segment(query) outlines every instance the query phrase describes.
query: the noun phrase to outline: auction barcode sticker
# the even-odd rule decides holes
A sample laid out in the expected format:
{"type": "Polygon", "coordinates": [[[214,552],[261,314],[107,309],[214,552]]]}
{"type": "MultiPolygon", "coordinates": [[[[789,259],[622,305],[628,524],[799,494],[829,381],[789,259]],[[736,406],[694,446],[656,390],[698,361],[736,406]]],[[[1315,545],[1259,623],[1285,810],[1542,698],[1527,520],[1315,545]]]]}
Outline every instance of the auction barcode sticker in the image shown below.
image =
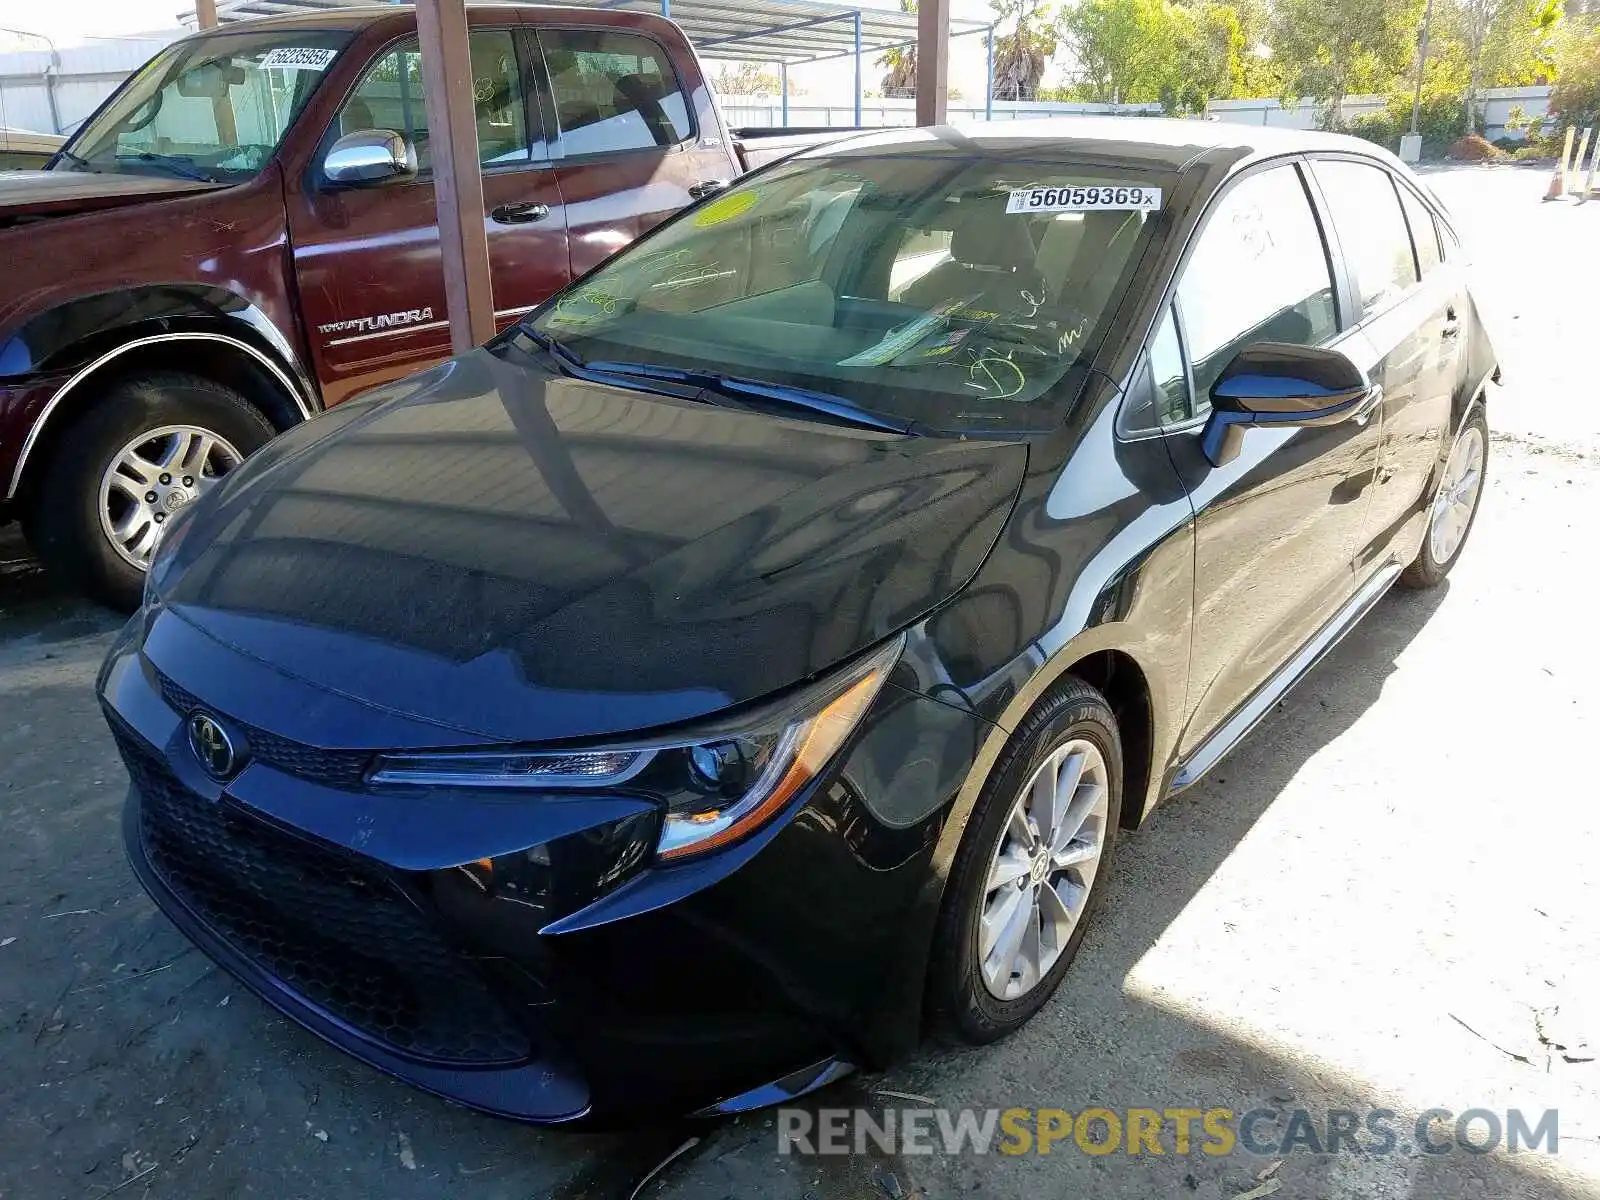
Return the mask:
{"type": "Polygon", "coordinates": [[[266,54],[259,64],[262,69],[275,68],[287,70],[325,70],[337,55],[337,50],[326,48],[304,47],[278,47],[266,54]]]}
{"type": "Polygon", "coordinates": [[[1162,196],[1160,188],[1121,184],[1027,188],[1010,190],[1006,210],[1008,214],[1047,212],[1107,211],[1156,211],[1161,208],[1162,196]]]}

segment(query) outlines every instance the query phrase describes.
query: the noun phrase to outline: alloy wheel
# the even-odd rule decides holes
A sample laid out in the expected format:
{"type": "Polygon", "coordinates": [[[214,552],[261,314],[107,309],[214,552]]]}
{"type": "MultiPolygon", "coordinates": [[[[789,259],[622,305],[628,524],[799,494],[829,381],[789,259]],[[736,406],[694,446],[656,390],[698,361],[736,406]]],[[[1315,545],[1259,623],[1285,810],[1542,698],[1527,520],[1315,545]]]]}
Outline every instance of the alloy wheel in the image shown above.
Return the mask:
{"type": "Polygon", "coordinates": [[[1056,964],[1083,915],[1106,843],[1109,790],[1105,759],[1094,743],[1076,738],[1057,748],[1035,771],[1014,802],[991,863],[978,924],[976,951],[980,973],[989,992],[1001,1000],[1016,1000],[1038,986],[1056,964]]]}
{"type": "Polygon", "coordinates": [[[243,460],[238,450],[218,434],[193,425],[170,425],[140,433],[113,456],[102,477],[99,492],[99,515],[103,534],[122,558],[140,570],[146,567],[166,521],[214,485],[216,481],[243,460]]]}
{"type": "Polygon", "coordinates": [[[1434,562],[1442,566],[1449,563],[1460,547],[1471,521],[1481,489],[1486,448],[1481,428],[1474,423],[1467,427],[1457,442],[1446,465],[1431,511],[1429,528],[1430,550],[1434,562]]]}

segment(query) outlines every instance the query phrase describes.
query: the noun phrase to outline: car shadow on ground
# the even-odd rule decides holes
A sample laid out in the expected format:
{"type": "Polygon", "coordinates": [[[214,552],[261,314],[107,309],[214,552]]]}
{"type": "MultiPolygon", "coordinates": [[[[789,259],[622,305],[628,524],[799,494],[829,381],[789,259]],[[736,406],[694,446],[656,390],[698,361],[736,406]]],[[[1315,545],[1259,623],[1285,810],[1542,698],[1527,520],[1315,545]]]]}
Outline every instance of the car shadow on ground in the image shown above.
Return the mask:
{"type": "MultiPolygon", "coordinates": [[[[1548,1177],[1549,1160],[1537,1154],[1422,1153],[1414,1144],[1416,1111],[1351,1070],[1277,1047],[1185,1012],[1129,979],[1182,915],[1190,926],[1202,890],[1311,760],[1342,735],[1378,700],[1401,655],[1447,596],[1449,583],[1431,592],[1393,591],[1207,779],[1159,808],[1142,829],[1123,836],[1095,925],[1056,998],[1015,1036],[989,1047],[956,1049],[927,1043],[912,1062],[881,1076],[860,1076],[806,1099],[802,1107],[816,1119],[826,1109],[866,1108],[881,1125],[885,1108],[1103,1108],[1125,1115],[1130,1108],[1265,1109],[1282,1114],[1254,1125],[1257,1144],[1278,1144],[1279,1153],[1209,1156],[1198,1149],[1177,1156],[1169,1123],[1164,1155],[1087,1154],[1068,1139],[1047,1155],[891,1155],[865,1142],[866,1154],[800,1159],[778,1155],[778,1132],[771,1116],[747,1117],[726,1127],[678,1167],[662,1195],[673,1200],[853,1200],[857,1197],[1191,1196],[1225,1199],[1282,1182],[1285,1197],[1581,1197],[1593,1191],[1548,1177]],[[1280,1152],[1292,1111],[1305,1108],[1321,1146],[1334,1108],[1365,1114],[1374,1108],[1394,1108],[1395,1147],[1389,1154],[1314,1153],[1304,1141],[1294,1153],[1280,1152]]],[[[1250,936],[1247,913],[1227,912],[1215,921],[1217,936],[1250,936]]],[[[1314,938],[1338,913],[1306,913],[1305,938],[1314,938]]],[[[1457,1114],[1479,1104],[1479,1096],[1440,1096],[1457,1114]]],[[[1429,1132],[1432,1140],[1449,1135],[1445,1125],[1429,1132]]]]}

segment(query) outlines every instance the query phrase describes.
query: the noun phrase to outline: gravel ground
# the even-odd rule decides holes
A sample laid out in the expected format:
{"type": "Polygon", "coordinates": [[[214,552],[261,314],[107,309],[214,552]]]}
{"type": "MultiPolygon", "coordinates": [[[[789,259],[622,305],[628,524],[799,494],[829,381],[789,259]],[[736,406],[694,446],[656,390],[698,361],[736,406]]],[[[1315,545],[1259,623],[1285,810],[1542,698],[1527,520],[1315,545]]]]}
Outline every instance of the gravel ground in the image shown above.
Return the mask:
{"type": "MultiPolygon", "coordinates": [[[[1497,326],[1508,384],[1494,399],[1492,480],[1471,545],[1445,589],[1389,596],[1223,766],[1122,843],[1101,918],[1056,1000],[1020,1035],[983,1051],[929,1049],[886,1076],[848,1081],[809,1107],[908,1105],[885,1088],[949,1107],[1395,1109],[1402,1144],[1390,1155],[1292,1153],[1270,1174],[1274,1156],[1086,1155],[1067,1142],[1050,1155],[781,1157],[769,1115],[712,1129],[643,1193],[678,1200],[1188,1196],[1377,1197],[1600,1197],[1600,1061],[1600,899],[1590,851],[1600,833],[1588,748],[1600,742],[1590,556],[1600,516],[1600,417],[1584,354],[1597,311],[1600,205],[1538,204],[1546,180],[1535,171],[1506,168],[1441,171],[1431,177],[1475,245],[1488,317],[1497,326]],[[1560,1110],[1560,1154],[1423,1154],[1408,1143],[1411,1117],[1430,1108],[1560,1110]]],[[[458,1195],[618,1200],[684,1136],[670,1127],[619,1135],[546,1134],[466,1113],[383,1079],[290,1026],[210,966],[151,908],[123,864],[115,826],[125,782],[89,690],[116,619],[58,593],[6,530],[0,542],[0,980],[0,1197],[394,1197],[458,1195]]]]}

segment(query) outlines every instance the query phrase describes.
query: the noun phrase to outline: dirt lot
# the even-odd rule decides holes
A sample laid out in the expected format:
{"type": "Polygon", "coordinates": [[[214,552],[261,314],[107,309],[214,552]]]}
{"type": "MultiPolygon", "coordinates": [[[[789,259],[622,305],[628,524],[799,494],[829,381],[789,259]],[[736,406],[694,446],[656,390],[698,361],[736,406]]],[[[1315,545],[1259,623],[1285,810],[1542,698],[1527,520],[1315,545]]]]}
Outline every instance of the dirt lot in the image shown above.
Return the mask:
{"type": "MultiPolygon", "coordinates": [[[[1470,549],[1444,590],[1390,596],[1218,771],[1124,841],[1102,917],[1057,999],[1019,1036],[982,1052],[929,1049],[888,1076],[850,1081],[811,1107],[924,1105],[879,1094],[885,1089],[952,1107],[1394,1109],[1402,1136],[1393,1154],[1275,1156],[1088,1155],[1066,1142],[1048,1156],[779,1158],[769,1116],[713,1129],[642,1194],[682,1200],[1199,1196],[1366,1197],[1600,1197],[1600,880],[1592,866],[1600,825],[1590,750],[1600,744],[1599,650],[1592,587],[1600,504],[1600,412],[1588,356],[1600,315],[1600,205],[1539,205],[1543,176],[1511,168],[1441,172],[1432,178],[1476,245],[1489,318],[1499,329],[1508,386],[1494,399],[1491,483],[1470,549]],[[1425,1154],[1405,1136],[1416,1113],[1431,1108],[1559,1111],[1560,1153],[1425,1154]]],[[[625,1135],[546,1134],[472,1115],[383,1079],[293,1028],[212,968],[150,907],[123,864],[116,827],[125,782],[91,697],[91,679],[117,620],[56,592],[6,532],[0,543],[0,1121],[0,1197],[476,1197],[621,1198],[685,1133],[668,1128],[625,1135]]]]}

